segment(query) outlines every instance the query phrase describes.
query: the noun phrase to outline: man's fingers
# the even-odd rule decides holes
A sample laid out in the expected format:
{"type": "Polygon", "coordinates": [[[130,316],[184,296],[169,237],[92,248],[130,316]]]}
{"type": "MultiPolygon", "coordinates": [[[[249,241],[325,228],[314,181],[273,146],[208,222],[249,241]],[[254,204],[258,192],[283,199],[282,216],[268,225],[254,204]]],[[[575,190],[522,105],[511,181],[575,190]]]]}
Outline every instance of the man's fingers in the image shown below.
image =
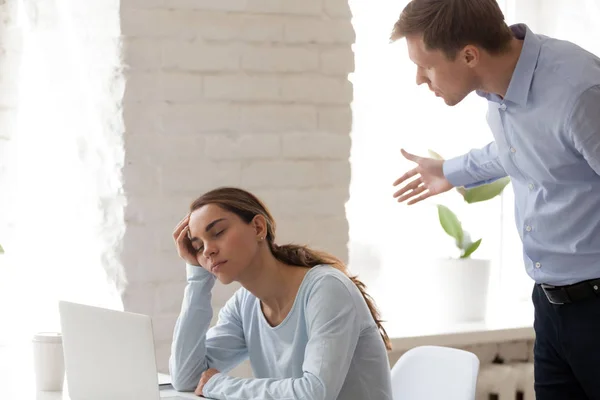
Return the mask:
{"type": "MultiPolygon", "coordinates": [[[[393,183],[393,186],[396,186],[400,184],[419,173],[419,167],[417,166],[404,174],[393,183]]],[[[401,149],[401,152],[404,157],[411,161],[418,163],[423,159],[420,157],[407,152],[403,149],[401,149]]]]}
{"type": "Polygon", "coordinates": [[[413,154],[409,153],[403,149],[401,149],[401,154],[407,159],[414,162],[419,163],[421,159],[422,158],[413,154]]]}
{"type": "Polygon", "coordinates": [[[412,205],[424,200],[432,196],[432,193],[428,191],[427,192],[416,198],[411,200],[406,204],[408,205],[412,205]]]}
{"type": "Polygon", "coordinates": [[[419,187],[422,183],[422,179],[418,178],[412,181],[404,186],[396,192],[393,195],[394,198],[397,198],[401,196],[410,191],[414,190],[419,187]]]}
{"type": "Polygon", "coordinates": [[[422,185],[405,194],[397,199],[398,202],[403,202],[417,195],[418,195],[426,190],[426,186],[422,185]]]}
{"type": "Polygon", "coordinates": [[[399,196],[403,193],[409,190],[413,190],[420,186],[423,182],[421,178],[419,177],[408,183],[400,189],[394,194],[394,198],[399,196]]]}
{"type": "Polygon", "coordinates": [[[417,168],[414,168],[404,174],[393,183],[393,186],[396,186],[400,184],[410,178],[418,174],[417,168]]]}

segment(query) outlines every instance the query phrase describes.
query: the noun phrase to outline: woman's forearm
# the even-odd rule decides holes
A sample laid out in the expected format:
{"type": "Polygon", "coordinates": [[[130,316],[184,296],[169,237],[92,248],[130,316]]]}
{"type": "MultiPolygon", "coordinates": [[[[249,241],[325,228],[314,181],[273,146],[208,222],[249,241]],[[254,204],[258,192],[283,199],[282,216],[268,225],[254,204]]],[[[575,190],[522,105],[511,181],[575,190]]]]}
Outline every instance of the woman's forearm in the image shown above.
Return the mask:
{"type": "Polygon", "coordinates": [[[173,386],[178,391],[194,391],[203,371],[209,368],[206,358],[206,334],[210,326],[213,314],[211,302],[211,292],[215,282],[214,276],[200,267],[187,265],[187,279],[188,283],[186,287],[181,311],[175,326],[169,367],[173,386]]]}

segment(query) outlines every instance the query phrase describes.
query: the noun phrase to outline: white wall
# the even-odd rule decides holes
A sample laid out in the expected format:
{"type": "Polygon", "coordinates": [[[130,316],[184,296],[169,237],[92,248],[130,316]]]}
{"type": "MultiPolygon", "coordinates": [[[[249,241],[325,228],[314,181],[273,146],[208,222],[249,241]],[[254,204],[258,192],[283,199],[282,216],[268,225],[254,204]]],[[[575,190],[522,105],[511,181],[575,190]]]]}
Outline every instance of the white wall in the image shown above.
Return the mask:
{"type": "MultiPolygon", "coordinates": [[[[350,180],[349,165],[352,87],[346,77],[353,68],[352,44],[355,39],[346,0],[307,0],[298,2],[267,0],[182,0],[150,1],[121,0],[121,28],[124,40],[123,59],[127,66],[124,104],[125,144],[124,190],[127,197],[126,220],[127,230],[124,238],[122,260],[129,283],[123,297],[125,309],[150,314],[154,317],[159,365],[164,368],[169,352],[173,326],[180,308],[184,285],[184,265],[177,257],[171,236],[175,224],[184,216],[190,203],[205,191],[223,185],[234,185],[249,189],[264,199],[278,223],[278,242],[296,241],[311,243],[347,260],[348,225],[344,214],[350,180]]],[[[237,286],[226,288],[217,286],[212,307],[219,309],[237,286]]]]}
{"type": "Polygon", "coordinates": [[[14,171],[10,166],[14,160],[15,148],[14,136],[17,119],[18,84],[17,78],[21,59],[21,49],[22,33],[17,24],[17,10],[14,2],[1,2],[0,7],[0,245],[3,238],[7,238],[14,227],[14,222],[10,218],[11,213],[9,208],[10,200],[10,193],[14,191],[14,180],[10,178],[14,171]]]}

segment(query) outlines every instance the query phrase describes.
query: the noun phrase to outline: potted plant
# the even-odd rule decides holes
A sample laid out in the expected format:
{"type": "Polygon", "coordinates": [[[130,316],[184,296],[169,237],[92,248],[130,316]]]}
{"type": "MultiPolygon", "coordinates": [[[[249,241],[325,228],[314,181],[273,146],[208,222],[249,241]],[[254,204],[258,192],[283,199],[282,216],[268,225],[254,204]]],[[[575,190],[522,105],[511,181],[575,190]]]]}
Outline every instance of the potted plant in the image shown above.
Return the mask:
{"type": "MultiPolygon", "coordinates": [[[[437,208],[439,221],[444,232],[452,238],[459,252],[459,257],[440,260],[435,266],[435,274],[439,292],[442,297],[445,306],[444,315],[446,321],[458,322],[479,321],[484,320],[487,305],[489,282],[491,264],[490,260],[473,258],[472,256],[480,246],[482,239],[472,240],[471,235],[464,229],[462,224],[454,212],[444,205],[438,204],[437,208]]],[[[468,189],[460,187],[455,189],[463,198],[466,203],[471,204],[489,200],[501,194],[510,181],[507,176],[491,183],[468,189]]],[[[443,159],[440,155],[430,150],[429,152],[432,158],[443,159]]]]}

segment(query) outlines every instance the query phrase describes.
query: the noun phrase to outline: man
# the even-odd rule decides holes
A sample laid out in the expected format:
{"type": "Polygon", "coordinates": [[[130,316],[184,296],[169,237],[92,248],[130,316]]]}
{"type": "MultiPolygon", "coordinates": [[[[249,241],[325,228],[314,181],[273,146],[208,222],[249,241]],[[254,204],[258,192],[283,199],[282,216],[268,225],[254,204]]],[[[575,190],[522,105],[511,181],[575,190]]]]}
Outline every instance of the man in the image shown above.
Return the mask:
{"type": "Polygon", "coordinates": [[[406,6],[394,27],[391,40],[406,38],[410,58],[417,66],[417,84],[425,84],[450,106],[456,105],[474,90],[488,101],[488,122],[495,140],[485,147],[446,161],[418,157],[402,150],[402,155],[418,164],[393,184],[403,186],[393,195],[401,202],[413,204],[456,187],[470,187],[490,182],[509,175],[514,189],[517,227],[523,243],[523,254],[527,272],[536,283],[532,296],[535,308],[535,387],[538,400],[555,400],[600,399],[600,59],[571,43],[537,35],[523,24],[508,27],[495,0],[414,0],[406,6]]]}

